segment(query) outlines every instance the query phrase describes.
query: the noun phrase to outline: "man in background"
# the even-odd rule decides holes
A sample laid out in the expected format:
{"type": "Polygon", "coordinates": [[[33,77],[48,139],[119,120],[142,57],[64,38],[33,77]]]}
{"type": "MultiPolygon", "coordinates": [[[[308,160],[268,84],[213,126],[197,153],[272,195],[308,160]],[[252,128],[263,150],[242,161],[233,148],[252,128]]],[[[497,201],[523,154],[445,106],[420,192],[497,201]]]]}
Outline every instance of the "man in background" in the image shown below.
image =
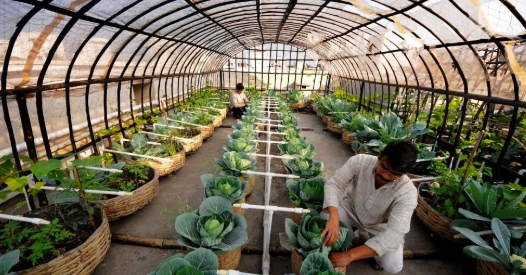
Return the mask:
{"type": "Polygon", "coordinates": [[[246,96],[244,92],[244,87],[242,83],[238,83],[236,86],[236,91],[233,91],[230,96],[230,101],[229,106],[233,112],[234,118],[239,119],[245,113],[246,109],[246,105],[250,104],[250,102],[246,96]]]}

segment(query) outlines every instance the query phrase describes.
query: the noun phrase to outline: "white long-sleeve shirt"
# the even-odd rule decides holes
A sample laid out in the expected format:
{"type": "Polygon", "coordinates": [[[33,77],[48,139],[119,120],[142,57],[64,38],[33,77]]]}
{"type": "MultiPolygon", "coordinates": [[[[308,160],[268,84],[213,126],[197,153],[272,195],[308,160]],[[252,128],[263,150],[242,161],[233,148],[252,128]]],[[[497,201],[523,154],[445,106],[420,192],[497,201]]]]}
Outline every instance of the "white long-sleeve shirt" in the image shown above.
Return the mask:
{"type": "Polygon", "coordinates": [[[237,91],[233,91],[230,96],[230,101],[229,105],[231,108],[234,107],[238,108],[240,107],[244,107],[250,102],[243,91],[241,94],[237,93],[237,91]]]}
{"type": "Polygon", "coordinates": [[[377,189],[375,187],[375,170],[378,161],[378,157],[363,154],[359,154],[350,158],[341,168],[337,170],[334,176],[326,182],[324,192],[324,208],[331,206],[336,207],[341,206],[351,218],[357,222],[359,229],[366,231],[376,236],[368,240],[365,244],[381,256],[387,252],[394,251],[403,243],[405,234],[409,232],[412,214],[417,205],[418,196],[416,187],[406,175],[377,189]]]}

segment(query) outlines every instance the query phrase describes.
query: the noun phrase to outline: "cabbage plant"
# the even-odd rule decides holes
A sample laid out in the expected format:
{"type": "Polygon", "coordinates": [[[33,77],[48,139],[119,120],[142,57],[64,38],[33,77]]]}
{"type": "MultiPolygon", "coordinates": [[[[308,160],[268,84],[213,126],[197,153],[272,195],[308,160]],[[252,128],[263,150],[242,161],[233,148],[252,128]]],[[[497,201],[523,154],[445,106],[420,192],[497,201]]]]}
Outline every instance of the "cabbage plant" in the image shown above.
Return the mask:
{"type": "Polygon", "coordinates": [[[284,155],[298,155],[304,158],[311,159],[314,157],[315,153],[315,147],[313,144],[307,143],[304,139],[298,138],[294,138],[290,140],[285,144],[278,144],[278,150],[279,148],[281,154],[284,155]]]}
{"type": "Polygon", "coordinates": [[[251,153],[256,153],[260,150],[259,149],[253,141],[248,141],[244,139],[240,138],[241,139],[235,139],[229,140],[228,145],[224,145],[223,148],[224,151],[229,152],[233,151],[234,152],[243,152],[248,154],[251,153]]]}
{"type": "Polygon", "coordinates": [[[305,101],[305,97],[304,92],[293,89],[294,90],[290,90],[287,94],[287,97],[290,103],[298,103],[303,102],[305,101]]]}
{"type": "MultiPolygon", "coordinates": [[[[142,155],[160,157],[166,157],[171,155],[168,149],[165,145],[152,145],[147,143],[148,141],[144,134],[139,133],[135,133],[131,139],[129,143],[131,146],[127,148],[123,146],[119,143],[114,141],[111,143],[113,148],[119,151],[132,153],[142,155]]],[[[134,157],[126,155],[121,155],[119,156],[125,159],[130,159],[134,158],[136,159],[140,159],[140,157],[134,157]]]]}
{"type": "Polygon", "coordinates": [[[231,202],[226,198],[218,196],[212,196],[204,200],[197,211],[193,213],[185,213],[178,216],[175,222],[175,230],[182,236],[176,241],[180,244],[192,249],[205,248],[209,249],[217,255],[221,255],[245,244],[248,239],[246,219],[243,216],[238,214],[234,215],[231,202]]]}
{"type": "Polygon", "coordinates": [[[233,152],[225,152],[221,158],[215,160],[216,162],[225,174],[238,177],[243,175],[242,171],[254,170],[256,165],[256,160],[245,153],[241,152],[242,153],[233,152]]]}
{"type": "Polygon", "coordinates": [[[301,256],[304,260],[309,254],[317,252],[321,253],[327,257],[332,252],[339,252],[344,251],[351,247],[354,237],[354,233],[351,227],[340,221],[340,228],[339,235],[336,242],[330,247],[323,245],[324,237],[319,236],[325,228],[327,221],[321,217],[307,214],[302,217],[301,225],[297,225],[292,219],[286,217],[285,226],[285,230],[290,244],[301,256]]]}
{"type": "MultiPolygon", "coordinates": [[[[321,253],[315,252],[309,254],[305,259],[302,264],[299,275],[343,275],[335,271],[329,258],[325,255],[321,253]]],[[[288,274],[291,275],[296,275],[294,274],[288,274]]]]}
{"type": "Polygon", "coordinates": [[[256,126],[255,122],[240,120],[239,120],[236,125],[232,126],[233,129],[236,130],[246,129],[255,130],[256,126]]]}
{"type": "Polygon", "coordinates": [[[290,179],[286,181],[286,185],[289,192],[289,196],[291,200],[297,207],[313,209],[320,213],[323,207],[325,178],[321,177],[317,177],[310,179],[299,179],[298,181],[290,179]]]}
{"type": "Polygon", "coordinates": [[[217,177],[212,174],[201,174],[201,180],[205,189],[205,193],[206,197],[219,196],[229,199],[231,203],[238,203],[245,195],[248,188],[248,183],[240,180],[236,177],[231,176],[221,177],[217,177]]]}
{"type": "Polygon", "coordinates": [[[199,248],[186,254],[178,253],[172,256],[160,263],[156,271],[148,274],[149,275],[216,275],[219,267],[217,256],[212,251],[203,248],[199,248]]]}
{"type": "Polygon", "coordinates": [[[299,176],[302,178],[312,178],[321,175],[323,167],[323,163],[318,161],[313,161],[312,159],[304,158],[299,156],[295,156],[295,158],[291,159],[283,159],[287,172],[291,174],[299,176]]]}
{"type": "Polygon", "coordinates": [[[258,139],[258,134],[251,129],[242,129],[240,130],[234,130],[233,133],[229,134],[228,137],[230,139],[239,139],[241,138],[247,140],[253,140],[258,139]]]}

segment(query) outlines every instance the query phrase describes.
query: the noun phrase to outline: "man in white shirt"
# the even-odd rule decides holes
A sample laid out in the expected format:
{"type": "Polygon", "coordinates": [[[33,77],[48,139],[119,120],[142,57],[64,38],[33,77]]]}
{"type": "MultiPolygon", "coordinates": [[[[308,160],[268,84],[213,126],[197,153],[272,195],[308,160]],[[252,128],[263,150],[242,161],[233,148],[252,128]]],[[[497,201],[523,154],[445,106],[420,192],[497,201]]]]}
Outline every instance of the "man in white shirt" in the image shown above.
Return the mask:
{"type": "Polygon", "coordinates": [[[366,242],[345,252],[331,254],[330,259],[334,266],[339,267],[346,266],[354,261],[370,258],[376,260],[371,262],[373,268],[379,270],[383,269],[388,272],[394,274],[400,272],[403,266],[403,246],[405,234],[409,232],[412,214],[417,205],[417,189],[406,174],[416,162],[418,152],[414,144],[405,141],[389,143],[378,157],[369,155],[361,154],[351,157],[335,174],[325,185],[324,209],[321,216],[328,219],[326,227],[321,236],[325,236],[324,243],[329,246],[333,245],[337,239],[339,232],[339,222],[341,221],[358,229],[360,233],[360,242],[366,242]],[[369,234],[374,235],[366,240],[369,234]]]}
{"type": "Polygon", "coordinates": [[[250,102],[244,92],[244,87],[242,83],[238,83],[236,86],[236,91],[233,91],[230,96],[230,101],[229,106],[233,112],[234,116],[234,118],[239,119],[245,113],[246,109],[246,105],[251,103],[250,102]]]}

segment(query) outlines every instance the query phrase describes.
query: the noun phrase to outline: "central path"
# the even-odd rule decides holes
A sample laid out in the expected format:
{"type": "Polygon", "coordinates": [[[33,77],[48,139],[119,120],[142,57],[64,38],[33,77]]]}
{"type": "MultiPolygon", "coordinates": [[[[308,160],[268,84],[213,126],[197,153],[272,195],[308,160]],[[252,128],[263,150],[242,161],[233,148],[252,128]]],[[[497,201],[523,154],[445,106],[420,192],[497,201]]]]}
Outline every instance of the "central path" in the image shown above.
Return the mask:
{"type": "MultiPolygon", "coordinates": [[[[174,228],[175,217],[179,214],[179,210],[188,207],[190,211],[196,210],[204,198],[204,192],[200,178],[201,174],[218,172],[214,160],[223,154],[222,146],[228,143],[228,136],[232,131],[231,126],[237,123],[230,115],[223,122],[223,127],[216,129],[214,135],[204,143],[199,151],[187,157],[185,166],[174,174],[161,179],[159,192],[150,205],[132,215],[111,223],[112,233],[133,235],[141,237],[175,239],[179,237],[174,228]]],[[[165,249],[160,249],[112,243],[109,253],[94,274],[101,275],[144,275],[154,270],[161,261],[177,252],[187,252],[165,249]]],[[[304,129],[300,134],[317,147],[315,159],[324,162],[324,178],[329,179],[354,153],[334,134],[324,131],[326,125],[312,113],[293,113],[298,119],[299,128],[304,129]]],[[[469,267],[473,266],[463,258],[456,260],[405,260],[404,270],[399,274],[469,274],[469,267]]],[[[248,244],[261,250],[263,246],[263,211],[247,210],[245,216],[248,226],[248,244]]],[[[415,216],[412,222],[411,232],[406,236],[406,249],[419,250],[436,249],[435,245],[431,242],[426,232],[415,216]]],[[[273,178],[270,205],[289,206],[290,201],[284,178],[273,178]]],[[[279,240],[279,233],[284,231],[284,221],[290,214],[281,212],[274,212],[270,245],[271,253],[280,247],[279,240]]],[[[243,253],[239,270],[246,272],[261,273],[261,252],[253,254],[243,253]]],[[[291,273],[289,253],[271,257],[271,274],[279,275],[291,273]]],[[[264,205],[264,177],[257,176],[253,193],[247,199],[247,203],[264,205]]],[[[383,275],[388,273],[373,271],[364,260],[350,265],[346,274],[365,275],[383,275]]],[[[273,159],[270,172],[281,173],[281,160],[273,159]]],[[[265,171],[264,159],[259,157],[257,171],[265,171]]],[[[271,154],[279,154],[277,146],[272,144],[271,154]]],[[[265,143],[260,143],[260,153],[265,151],[265,143]]]]}

